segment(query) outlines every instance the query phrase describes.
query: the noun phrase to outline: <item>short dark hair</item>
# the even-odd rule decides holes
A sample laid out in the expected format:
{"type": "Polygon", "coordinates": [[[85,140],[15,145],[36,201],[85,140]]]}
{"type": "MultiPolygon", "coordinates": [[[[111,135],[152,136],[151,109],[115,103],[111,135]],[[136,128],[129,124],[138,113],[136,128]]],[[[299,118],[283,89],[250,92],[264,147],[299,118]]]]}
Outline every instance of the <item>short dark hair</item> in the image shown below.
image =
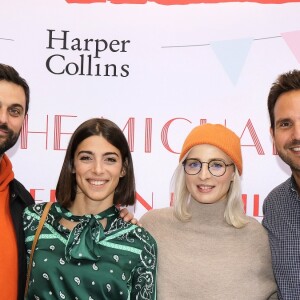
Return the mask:
{"type": "Polygon", "coordinates": [[[274,108],[277,101],[281,94],[294,90],[296,90],[300,89],[300,70],[293,70],[286,73],[284,73],[278,76],[277,80],[273,83],[268,96],[268,109],[271,127],[273,130],[275,126],[274,108]]]}
{"type": "Polygon", "coordinates": [[[25,112],[25,116],[27,113],[29,108],[30,94],[30,89],[25,79],[21,77],[17,71],[11,66],[5,64],[1,64],[0,62],[0,81],[4,80],[9,82],[13,83],[22,87],[24,91],[26,99],[25,112]]]}
{"type": "Polygon", "coordinates": [[[68,145],[56,189],[56,199],[63,207],[68,208],[75,199],[77,189],[76,176],[73,172],[74,162],[74,157],[76,150],[81,142],[91,136],[101,136],[120,151],[122,160],[123,167],[125,171],[125,176],[121,177],[118,185],[115,191],[113,201],[115,205],[119,205],[126,206],[135,204],[135,181],[132,158],[128,143],[121,129],[114,123],[108,119],[98,118],[92,118],[82,123],[75,131],[71,137],[68,145]]]}

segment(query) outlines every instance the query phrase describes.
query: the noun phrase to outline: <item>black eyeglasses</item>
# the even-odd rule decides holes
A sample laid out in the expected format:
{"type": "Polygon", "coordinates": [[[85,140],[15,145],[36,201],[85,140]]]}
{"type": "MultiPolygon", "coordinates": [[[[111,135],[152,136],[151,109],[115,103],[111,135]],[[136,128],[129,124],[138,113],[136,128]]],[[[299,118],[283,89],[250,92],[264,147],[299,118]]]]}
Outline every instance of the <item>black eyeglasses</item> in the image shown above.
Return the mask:
{"type": "Polygon", "coordinates": [[[230,166],[234,165],[234,163],[228,164],[221,160],[212,160],[208,162],[202,162],[197,159],[191,158],[187,159],[185,159],[182,164],[183,164],[184,170],[186,174],[190,175],[194,175],[198,174],[201,170],[204,163],[208,164],[208,169],[212,176],[219,177],[224,175],[228,166],[230,166]]]}

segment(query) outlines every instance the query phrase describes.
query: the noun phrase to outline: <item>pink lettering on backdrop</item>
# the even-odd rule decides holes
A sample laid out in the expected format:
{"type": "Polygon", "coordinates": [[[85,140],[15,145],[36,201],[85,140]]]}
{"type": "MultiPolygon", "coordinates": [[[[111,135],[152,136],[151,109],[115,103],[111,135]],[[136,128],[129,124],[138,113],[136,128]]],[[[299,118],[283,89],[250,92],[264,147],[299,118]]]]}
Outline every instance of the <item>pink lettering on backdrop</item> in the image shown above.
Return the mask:
{"type": "Polygon", "coordinates": [[[151,153],[152,145],[152,118],[146,118],[145,123],[145,153],[151,153]]]}
{"type": "Polygon", "coordinates": [[[27,149],[28,147],[28,134],[45,134],[45,149],[48,149],[48,133],[49,135],[48,129],[49,131],[48,115],[46,115],[46,120],[44,125],[41,126],[45,126],[45,131],[29,131],[28,126],[29,128],[28,121],[28,115],[26,115],[21,131],[20,138],[20,148],[23,149],[27,149]]]}
{"type": "MultiPolygon", "coordinates": [[[[30,149],[30,142],[29,135],[45,135],[45,143],[40,146],[46,150],[50,148],[53,150],[67,150],[61,145],[63,136],[71,136],[72,132],[63,131],[63,126],[68,118],[78,118],[78,116],[72,115],[53,115],[53,123],[47,114],[45,117],[45,121],[41,121],[40,130],[32,130],[30,125],[30,116],[27,115],[22,128],[20,136],[20,149],[30,149]],[[48,141],[50,134],[53,130],[53,145],[49,145],[48,141]]],[[[170,142],[169,130],[172,125],[182,124],[182,120],[186,126],[186,124],[190,124],[191,128],[197,125],[207,123],[207,119],[201,119],[193,126],[193,122],[185,118],[176,117],[169,120],[162,126],[160,136],[162,145],[169,153],[179,154],[180,149],[171,149],[170,142]]],[[[265,155],[264,151],[251,119],[248,120],[240,137],[242,147],[251,147],[255,148],[258,155],[265,155]],[[247,129],[254,144],[243,144],[243,136],[247,129]]],[[[144,153],[150,153],[153,151],[152,146],[152,139],[158,134],[153,131],[153,118],[145,118],[144,123],[144,153]]],[[[127,138],[130,150],[134,153],[134,146],[136,133],[135,130],[135,125],[138,121],[140,126],[140,120],[130,116],[122,129],[127,138]]],[[[272,151],[272,155],[277,155],[276,150],[273,145],[272,151]]],[[[223,123],[226,127],[226,118],[223,123]]],[[[176,136],[172,138],[178,138],[176,136]]]]}
{"type": "Polygon", "coordinates": [[[61,148],[61,136],[63,135],[67,135],[71,136],[72,132],[62,132],[61,130],[62,124],[62,118],[71,117],[73,118],[78,116],[62,115],[56,115],[54,118],[54,150],[66,150],[65,148],[61,148]]]}
{"type": "Polygon", "coordinates": [[[56,200],[55,194],[55,190],[50,190],[50,191],[47,190],[43,188],[32,188],[30,189],[29,190],[31,195],[35,201],[36,202],[42,202],[46,201],[55,202],[56,200]],[[49,199],[46,195],[46,197],[43,197],[41,196],[43,196],[44,193],[48,194],[49,191],[49,194],[49,199]],[[41,199],[38,197],[42,197],[41,199]]]}
{"type": "Polygon", "coordinates": [[[261,144],[255,130],[251,120],[249,119],[242,133],[241,138],[242,140],[242,137],[246,129],[246,127],[249,131],[251,137],[254,143],[253,145],[240,145],[243,146],[248,146],[255,147],[259,155],[264,155],[264,152],[261,144]]]}
{"type": "MultiPolygon", "coordinates": [[[[259,215],[260,201],[260,199],[259,194],[254,194],[253,197],[253,211],[252,213],[248,212],[248,214],[253,216],[256,217],[263,217],[259,215]]],[[[244,204],[244,208],[245,212],[247,212],[248,196],[248,194],[242,194],[242,199],[244,204]]]]}
{"type": "MultiPolygon", "coordinates": [[[[48,190],[47,190],[43,188],[31,188],[29,191],[35,202],[43,202],[45,201],[56,202],[55,191],[54,189],[48,190]]],[[[261,203],[260,202],[260,195],[258,194],[254,194],[253,197],[253,211],[251,212],[247,212],[247,207],[250,200],[250,197],[248,197],[248,194],[242,194],[242,198],[244,205],[244,211],[249,215],[251,215],[255,217],[262,217],[259,212],[261,203]]],[[[154,208],[155,208],[153,204],[154,200],[154,194],[152,191],[151,199],[152,200],[148,201],[137,192],[136,193],[136,199],[137,201],[134,207],[139,203],[142,206],[148,211],[154,208]],[[150,202],[151,204],[148,203],[150,202]]],[[[173,203],[174,199],[174,195],[172,192],[170,195],[170,201],[169,203],[170,207],[173,203]]]]}
{"type": "Polygon", "coordinates": [[[163,127],[161,133],[161,139],[162,143],[164,146],[169,152],[179,154],[179,152],[173,151],[169,145],[168,138],[168,131],[170,126],[174,121],[179,120],[184,120],[190,123],[192,123],[192,122],[184,118],[176,118],[169,120],[163,127]]]}
{"type": "Polygon", "coordinates": [[[71,3],[83,4],[100,3],[104,3],[109,2],[115,4],[145,4],[148,2],[154,2],[158,4],[165,5],[184,5],[188,4],[207,3],[219,3],[240,2],[251,2],[265,4],[278,4],[295,2],[299,2],[300,0],[247,0],[243,1],[235,0],[154,0],[150,1],[144,0],[112,0],[108,1],[104,0],[64,0],[68,3],[73,4],[71,3]]]}
{"type": "Polygon", "coordinates": [[[130,151],[133,152],[134,152],[134,136],[135,122],[135,118],[129,118],[127,123],[125,125],[123,129],[123,132],[127,127],[128,129],[128,134],[127,139],[130,151]]]}

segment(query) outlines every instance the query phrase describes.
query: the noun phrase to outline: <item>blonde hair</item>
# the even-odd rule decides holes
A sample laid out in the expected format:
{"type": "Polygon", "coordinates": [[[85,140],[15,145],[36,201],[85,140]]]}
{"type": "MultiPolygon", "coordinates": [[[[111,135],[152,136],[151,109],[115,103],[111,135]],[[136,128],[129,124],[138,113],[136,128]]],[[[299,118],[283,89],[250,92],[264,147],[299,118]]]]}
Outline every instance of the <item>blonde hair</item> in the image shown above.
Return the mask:
{"type": "MultiPolygon", "coordinates": [[[[240,176],[236,167],[233,180],[228,191],[227,198],[227,202],[224,214],[224,218],[227,223],[232,226],[236,228],[241,228],[245,226],[249,221],[244,211],[242,198],[241,195],[241,183],[240,176]]],[[[190,220],[192,215],[189,211],[188,206],[189,200],[191,196],[187,188],[185,180],[185,174],[184,169],[182,163],[187,156],[187,153],[180,162],[175,171],[172,177],[170,188],[174,195],[174,204],[173,202],[175,216],[181,221],[186,222],[190,220]]]]}

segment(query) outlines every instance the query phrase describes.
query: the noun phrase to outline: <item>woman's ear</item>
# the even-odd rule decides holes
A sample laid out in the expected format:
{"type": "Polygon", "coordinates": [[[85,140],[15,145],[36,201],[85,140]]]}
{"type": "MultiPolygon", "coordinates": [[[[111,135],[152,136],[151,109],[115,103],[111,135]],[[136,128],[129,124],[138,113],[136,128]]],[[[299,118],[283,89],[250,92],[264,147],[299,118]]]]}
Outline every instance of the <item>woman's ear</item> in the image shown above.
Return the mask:
{"type": "Polygon", "coordinates": [[[234,179],[236,170],[234,168],[234,171],[231,176],[231,182],[234,182],[234,179]]]}
{"type": "Polygon", "coordinates": [[[128,163],[127,159],[126,159],[123,164],[122,169],[120,174],[120,178],[125,176],[126,175],[126,171],[127,169],[128,163]]]}
{"type": "Polygon", "coordinates": [[[120,174],[120,177],[124,177],[126,175],[126,171],[124,167],[123,167],[120,174]]]}

